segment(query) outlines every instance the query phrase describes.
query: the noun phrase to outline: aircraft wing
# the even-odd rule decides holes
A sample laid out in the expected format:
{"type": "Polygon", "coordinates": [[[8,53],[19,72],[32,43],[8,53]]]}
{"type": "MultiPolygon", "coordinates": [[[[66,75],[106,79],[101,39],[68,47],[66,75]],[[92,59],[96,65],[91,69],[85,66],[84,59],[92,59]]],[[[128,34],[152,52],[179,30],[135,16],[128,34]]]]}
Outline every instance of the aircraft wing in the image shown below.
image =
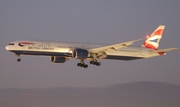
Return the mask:
{"type": "Polygon", "coordinates": [[[146,38],[142,38],[140,39],[134,40],[126,42],[114,44],[113,45],[109,45],[101,47],[100,47],[89,49],[89,53],[90,52],[96,53],[109,50],[117,50],[122,48],[127,47],[130,45],[131,45],[135,42],[145,39],[146,38]]]}

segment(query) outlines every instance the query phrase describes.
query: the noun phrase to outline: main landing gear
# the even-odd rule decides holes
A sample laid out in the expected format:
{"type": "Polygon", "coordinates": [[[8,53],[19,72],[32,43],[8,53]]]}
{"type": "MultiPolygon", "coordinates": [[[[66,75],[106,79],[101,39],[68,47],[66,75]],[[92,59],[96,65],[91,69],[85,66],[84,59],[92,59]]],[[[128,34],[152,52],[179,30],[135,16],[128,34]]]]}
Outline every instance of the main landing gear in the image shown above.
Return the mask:
{"type": "Polygon", "coordinates": [[[95,61],[97,60],[92,60],[94,61],[90,61],[90,64],[97,65],[95,66],[100,66],[101,64],[102,63],[95,61]]]}
{"type": "Polygon", "coordinates": [[[76,66],[81,67],[88,68],[88,65],[84,63],[84,59],[81,59],[81,62],[76,64],[78,65],[76,66]]]}
{"type": "Polygon", "coordinates": [[[102,64],[96,60],[99,58],[97,58],[97,54],[92,54],[93,58],[92,62],[91,60],[90,63],[90,64],[97,65],[95,66],[100,66],[102,64]]]}
{"type": "MultiPolygon", "coordinates": [[[[79,67],[88,68],[88,65],[84,63],[84,59],[81,59],[80,63],[77,63],[78,68],[79,67]]],[[[98,60],[92,60],[91,62],[90,60],[90,64],[98,66],[101,66],[101,63],[99,62],[96,61],[98,60]]]]}

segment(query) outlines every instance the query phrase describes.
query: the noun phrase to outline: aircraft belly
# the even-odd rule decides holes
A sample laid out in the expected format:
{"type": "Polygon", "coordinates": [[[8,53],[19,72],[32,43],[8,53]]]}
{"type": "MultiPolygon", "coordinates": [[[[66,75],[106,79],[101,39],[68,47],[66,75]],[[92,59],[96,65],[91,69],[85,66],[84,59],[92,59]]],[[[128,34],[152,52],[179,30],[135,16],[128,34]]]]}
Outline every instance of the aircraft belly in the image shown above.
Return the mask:
{"type": "Polygon", "coordinates": [[[16,54],[30,55],[35,55],[48,56],[59,56],[66,57],[70,57],[73,55],[71,53],[65,52],[57,52],[53,51],[55,52],[51,51],[31,51],[17,50],[12,50],[10,51],[16,54]]]}

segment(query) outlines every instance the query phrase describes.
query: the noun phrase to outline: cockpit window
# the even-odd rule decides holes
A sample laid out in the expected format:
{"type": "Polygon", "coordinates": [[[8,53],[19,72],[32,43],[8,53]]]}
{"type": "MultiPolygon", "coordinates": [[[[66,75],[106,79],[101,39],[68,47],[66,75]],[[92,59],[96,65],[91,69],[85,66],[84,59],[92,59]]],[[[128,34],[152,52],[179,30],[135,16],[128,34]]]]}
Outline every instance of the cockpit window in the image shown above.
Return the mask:
{"type": "Polygon", "coordinates": [[[14,45],[14,43],[9,43],[9,45],[14,45]]]}

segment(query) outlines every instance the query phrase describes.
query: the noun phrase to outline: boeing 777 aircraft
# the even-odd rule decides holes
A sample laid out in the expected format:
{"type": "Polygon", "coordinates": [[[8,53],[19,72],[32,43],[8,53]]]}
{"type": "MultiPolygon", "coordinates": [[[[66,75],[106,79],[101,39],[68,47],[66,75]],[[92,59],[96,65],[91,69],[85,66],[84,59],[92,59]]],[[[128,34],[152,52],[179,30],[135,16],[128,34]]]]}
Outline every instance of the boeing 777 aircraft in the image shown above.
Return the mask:
{"type": "Polygon", "coordinates": [[[165,53],[172,50],[176,50],[178,48],[174,48],[162,49],[158,50],[159,43],[163,33],[165,26],[164,25],[160,25],[146,40],[142,45],[141,47],[128,47],[131,45],[135,42],[142,40],[143,39],[139,39],[131,41],[120,43],[109,45],[88,44],[79,43],[61,42],[40,41],[25,40],[21,41],[15,41],[10,43],[5,47],[7,51],[13,52],[16,56],[17,54],[17,61],[19,62],[21,61],[20,56],[21,55],[36,55],[49,56],[52,63],[63,63],[67,61],[72,58],[81,60],[80,61],[80,63],[77,63],[77,66],[86,68],[89,66],[83,62],[85,61],[83,60],[89,60],[92,65],[100,66],[102,64],[101,63],[97,61],[102,59],[121,60],[132,60],[143,59],[158,56],[165,55],[165,53]]]}

